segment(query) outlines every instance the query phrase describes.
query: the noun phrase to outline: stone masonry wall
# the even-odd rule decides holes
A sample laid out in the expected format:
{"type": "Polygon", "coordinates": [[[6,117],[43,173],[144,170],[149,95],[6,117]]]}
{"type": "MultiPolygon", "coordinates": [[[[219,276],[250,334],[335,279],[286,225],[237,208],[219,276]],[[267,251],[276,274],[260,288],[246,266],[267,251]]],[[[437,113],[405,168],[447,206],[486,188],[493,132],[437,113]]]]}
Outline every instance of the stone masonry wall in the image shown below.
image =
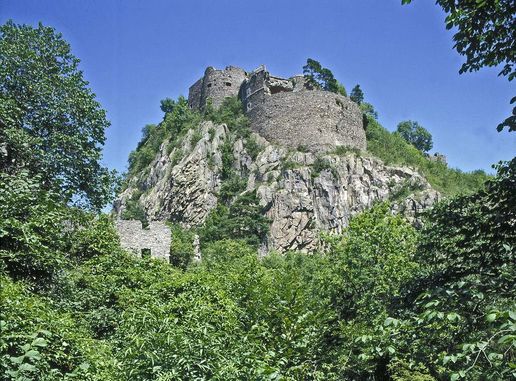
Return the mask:
{"type": "Polygon", "coordinates": [[[233,66],[229,66],[222,70],[217,70],[212,67],[208,67],[205,72],[204,77],[191,86],[189,90],[189,103],[190,107],[199,109],[204,107],[210,98],[214,107],[219,107],[226,97],[234,97],[239,95],[240,88],[246,77],[246,72],[242,69],[233,66]]]}
{"type": "Polygon", "coordinates": [[[325,91],[306,91],[282,92],[271,95],[263,95],[261,103],[255,104],[248,112],[252,129],[269,141],[291,148],[304,147],[310,151],[317,152],[331,150],[338,146],[345,146],[362,150],[366,149],[366,140],[361,109],[347,97],[325,91]]]}
{"type": "Polygon", "coordinates": [[[348,98],[328,91],[306,89],[303,76],[297,76],[288,79],[272,76],[263,65],[249,74],[242,69],[230,66],[221,71],[208,66],[203,77],[191,86],[189,92],[189,106],[201,110],[206,104],[207,100],[211,99],[214,106],[218,108],[226,97],[239,96],[250,120],[252,129],[270,142],[292,148],[303,147],[312,152],[331,151],[339,145],[362,150],[366,149],[366,140],[361,109],[348,98]]]}
{"type": "Polygon", "coordinates": [[[202,78],[197,81],[189,88],[188,103],[190,108],[195,109],[200,109],[202,105],[201,104],[202,90],[203,82],[203,78],[202,78]]]}
{"type": "Polygon", "coordinates": [[[133,251],[138,256],[142,256],[142,249],[150,249],[152,257],[169,261],[171,238],[171,233],[170,229],[165,223],[157,221],[149,222],[149,229],[143,229],[141,221],[135,220],[118,220],[115,224],[120,237],[121,245],[125,249],[133,251]]]}

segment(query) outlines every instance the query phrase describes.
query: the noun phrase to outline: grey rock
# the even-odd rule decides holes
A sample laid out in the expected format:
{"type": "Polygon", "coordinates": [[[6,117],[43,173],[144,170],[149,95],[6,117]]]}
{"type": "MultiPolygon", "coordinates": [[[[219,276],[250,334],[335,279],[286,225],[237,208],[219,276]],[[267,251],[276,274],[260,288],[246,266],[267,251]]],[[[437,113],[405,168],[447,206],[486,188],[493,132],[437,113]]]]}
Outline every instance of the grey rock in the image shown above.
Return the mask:
{"type": "MultiPolygon", "coordinates": [[[[285,147],[272,144],[256,134],[255,138],[262,149],[254,161],[246,151],[244,141],[233,138],[234,167],[247,181],[247,191],[256,191],[265,216],[271,220],[270,233],[260,249],[261,255],[273,250],[284,252],[290,250],[313,251],[320,246],[320,232],[339,233],[349,224],[350,218],[370,207],[376,202],[395,199],[397,194],[407,187],[413,190],[409,196],[395,202],[392,208],[392,213],[401,213],[416,225],[421,225],[420,214],[439,199],[439,195],[420,174],[411,168],[388,166],[376,158],[352,153],[344,155],[291,151],[285,147]],[[316,174],[313,164],[318,159],[327,163],[327,167],[316,174]]],[[[177,163],[172,162],[174,151],[168,154],[164,143],[147,173],[129,180],[129,186],[120,196],[115,205],[115,213],[120,217],[138,183],[145,184],[146,190],[139,200],[150,221],[171,220],[188,228],[202,225],[210,211],[217,205],[217,196],[221,183],[220,175],[222,166],[220,148],[231,135],[225,125],[216,126],[209,122],[204,122],[199,127],[202,137],[194,146],[190,145],[192,130],[184,139],[184,144],[180,148],[183,159],[177,163]],[[208,130],[213,128],[216,133],[211,141],[208,130]]]]}

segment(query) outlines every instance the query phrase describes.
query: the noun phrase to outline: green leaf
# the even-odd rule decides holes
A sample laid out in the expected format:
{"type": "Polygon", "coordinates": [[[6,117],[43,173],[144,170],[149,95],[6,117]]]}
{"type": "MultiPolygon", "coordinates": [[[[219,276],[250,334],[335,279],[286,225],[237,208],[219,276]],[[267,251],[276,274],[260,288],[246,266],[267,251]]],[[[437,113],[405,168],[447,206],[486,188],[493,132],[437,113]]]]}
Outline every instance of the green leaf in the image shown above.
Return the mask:
{"type": "Polygon", "coordinates": [[[26,357],[33,359],[39,360],[41,357],[39,352],[35,350],[31,350],[26,353],[25,354],[26,357]]]}
{"type": "Polygon", "coordinates": [[[26,363],[24,363],[20,365],[19,370],[22,371],[33,372],[37,370],[37,369],[34,365],[26,363]]]}
{"type": "Polygon", "coordinates": [[[31,345],[33,346],[46,347],[47,345],[47,341],[43,338],[38,337],[33,341],[31,345]]]}
{"type": "Polygon", "coordinates": [[[10,361],[15,364],[21,364],[23,361],[25,356],[23,354],[22,356],[14,357],[10,357],[10,361]]]}

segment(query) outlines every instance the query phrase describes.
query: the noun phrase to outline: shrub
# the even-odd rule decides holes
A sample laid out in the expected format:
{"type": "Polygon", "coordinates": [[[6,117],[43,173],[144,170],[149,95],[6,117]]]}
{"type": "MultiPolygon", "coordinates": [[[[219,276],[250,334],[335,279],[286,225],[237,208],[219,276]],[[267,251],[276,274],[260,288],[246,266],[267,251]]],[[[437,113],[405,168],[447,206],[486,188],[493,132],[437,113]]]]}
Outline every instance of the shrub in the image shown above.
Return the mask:
{"type": "Polygon", "coordinates": [[[0,340],[0,366],[2,370],[2,379],[7,381],[36,380],[70,380],[74,379],[89,380],[116,380],[114,373],[114,364],[111,360],[110,348],[108,344],[90,339],[87,330],[76,324],[71,314],[60,312],[49,299],[31,294],[22,284],[13,282],[3,274],[0,277],[0,326],[2,334],[0,340]]]}
{"type": "Polygon", "coordinates": [[[269,222],[262,214],[262,209],[259,204],[259,201],[255,193],[245,193],[240,195],[228,206],[220,204],[210,212],[203,226],[200,230],[201,243],[203,246],[210,242],[213,242],[224,239],[242,239],[250,245],[257,247],[263,240],[268,232],[269,226],[269,222]]]}
{"type": "Polygon", "coordinates": [[[191,262],[193,258],[194,254],[194,246],[193,246],[195,235],[193,231],[190,231],[183,228],[178,224],[170,224],[172,237],[170,251],[170,263],[175,266],[182,269],[186,269],[191,262]]]}

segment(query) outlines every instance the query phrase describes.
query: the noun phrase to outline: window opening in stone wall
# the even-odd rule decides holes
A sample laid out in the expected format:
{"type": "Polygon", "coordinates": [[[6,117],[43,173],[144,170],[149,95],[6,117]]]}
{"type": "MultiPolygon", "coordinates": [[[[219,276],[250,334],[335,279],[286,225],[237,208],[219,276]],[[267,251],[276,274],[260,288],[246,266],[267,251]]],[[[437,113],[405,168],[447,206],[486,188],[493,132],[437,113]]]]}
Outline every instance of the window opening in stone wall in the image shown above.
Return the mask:
{"type": "Polygon", "coordinates": [[[288,92],[292,91],[292,90],[282,86],[270,86],[269,88],[271,95],[273,95],[282,92],[288,92]]]}
{"type": "Polygon", "coordinates": [[[206,86],[209,88],[213,85],[210,83],[206,86]]]}
{"type": "Polygon", "coordinates": [[[150,258],[151,256],[151,249],[147,248],[143,248],[142,250],[141,248],[141,254],[142,258],[150,258]]]}
{"type": "Polygon", "coordinates": [[[225,85],[229,87],[231,87],[231,83],[229,82],[225,82],[225,85]]]}

